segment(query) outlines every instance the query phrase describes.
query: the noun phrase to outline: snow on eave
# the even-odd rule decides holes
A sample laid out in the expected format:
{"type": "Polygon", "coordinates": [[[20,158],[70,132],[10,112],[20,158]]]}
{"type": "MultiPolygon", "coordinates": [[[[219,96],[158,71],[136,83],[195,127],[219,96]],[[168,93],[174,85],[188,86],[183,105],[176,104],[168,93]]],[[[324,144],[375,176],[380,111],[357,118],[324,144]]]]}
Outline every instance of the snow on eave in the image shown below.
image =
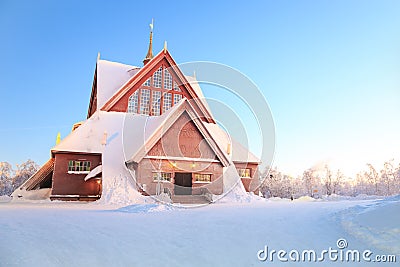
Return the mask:
{"type": "Polygon", "coordinates": [[[237,163],[253,163],[260,164],[261,162],[259,158],[257,157],[250,151],[226,132],[217,124],[205,123],[205,124],[209,131],[215,139],[215,140],[222,149],[223,147],[225,154],[229,143],[231,147],[231,154],[230,152],[232,162],[237,163]]]}
{"type": "Polygon", "coordinates": [[[191,86],[195,92],[198,98],[207,110],[209,114],[213,119],[214,117],[209,106],[207,101],[197,80],[196,77],[190,76],[186,76],[185,74],[185,77],[188,82],[191,86]]]}

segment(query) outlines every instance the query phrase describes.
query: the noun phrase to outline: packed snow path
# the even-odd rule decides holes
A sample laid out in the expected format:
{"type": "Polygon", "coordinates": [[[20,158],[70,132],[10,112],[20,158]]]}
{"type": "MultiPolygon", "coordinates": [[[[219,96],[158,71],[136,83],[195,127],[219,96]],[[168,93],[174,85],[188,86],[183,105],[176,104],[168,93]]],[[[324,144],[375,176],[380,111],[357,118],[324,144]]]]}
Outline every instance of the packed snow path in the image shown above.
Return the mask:
{"type": "Polygon", "coordinates": [[[349,226],[348,222],[343,224],[343,216],[347,216],[347,222],[356,214],[351,211],[375,202],[370,200],[356,201],[339,201],[306,202],[302,201],[259,201],[242,204],[216,204],[194,209],[180,209],[154,204],[134,205],[119,209],[107,209],[97,204],[67,203],[44,203],[40,204],[26,203],[0,203],[0,266],[290,266],[396,266],[400,259],[397,255],[397,263],[348,263],[327,261],[312,263],[307,262],[283,263],[277,260],[264,262],[257,259],[257,252],[267,245],[269,249],[299,250],[310,249],[318,251],[332,247],[336,249],[336,241],[340,238],[345,238],[348,243],[348,248],[361,250],[370,249],[376,254],[388,254],[383,251],[350,234],[345,228],[349,226]]]}

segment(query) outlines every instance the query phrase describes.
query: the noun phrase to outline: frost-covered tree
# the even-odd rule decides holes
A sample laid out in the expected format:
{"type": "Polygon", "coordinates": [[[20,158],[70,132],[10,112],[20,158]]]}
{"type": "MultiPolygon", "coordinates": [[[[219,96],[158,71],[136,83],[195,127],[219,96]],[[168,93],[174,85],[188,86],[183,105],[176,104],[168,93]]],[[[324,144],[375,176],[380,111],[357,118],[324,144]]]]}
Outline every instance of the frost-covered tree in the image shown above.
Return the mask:
{"type": "Polygon", "coordinates": [[[385,194],[388,196],[392,194],[394,190],[392,190],[392,186],[394,187],[395,182],[396,184],[396,177],[394,168],[393,164],[393,160],[389,160],[384,163],[384,167],[381,171],[381,177],[385,187],[385,194]]]}
{"type": "Polygon", "coordinates": [[[368,188],[367,188],[365,193],[368,194],[379,195],[379,175],[375,168],[374,168],[372,164],[368,163],[367,165],[368,167],[368,171],[365,172],[364,175],[367,180],[368,184],[368,188]]]}
{"type": "Polygon", "coordinates": [[[339,192],[339,189],[342,184],[344,177],[343,173],[342,173],[339,168],[336,172],[335,176],[332,182],[332,186],[333,192],[331,193],[336,194],[340,193],[339,192]]]}
{"type": "Polygon", "coordinates": [[[314,191],[319,187],[318,182],[319,179],[317,175],[316,174],[314,169],[311,168],[304,171],[303,174],[302,178],[304,186],[306,190],[307,195],[311,196],[312,198],[314,195],[314,191]]]}
{"type": "Polygon", "coordinates": [[[331,171],[328,165],[325,165],[324,169],[325,169],[324,186],[326,190],[326,193],[328,196],[332,194],[333,190],[332,172],[331,171]]]}
{"type": "Polygon", "coordinates": [[[0,162],[0,195],[9,195],[12,191],[12,178],[14,171],[13,173],[12,165],[7,162],[0,162]]]}
{"type": "Polygon", "coordinates": [[[40,166],[33,161],[29,159],[27,161],[21,164],[17,164],[17,169],[15,173],[15,175],[12,180],[12,185],[13,191],[17,188],[22,184],[38,170],[40,166]]]}

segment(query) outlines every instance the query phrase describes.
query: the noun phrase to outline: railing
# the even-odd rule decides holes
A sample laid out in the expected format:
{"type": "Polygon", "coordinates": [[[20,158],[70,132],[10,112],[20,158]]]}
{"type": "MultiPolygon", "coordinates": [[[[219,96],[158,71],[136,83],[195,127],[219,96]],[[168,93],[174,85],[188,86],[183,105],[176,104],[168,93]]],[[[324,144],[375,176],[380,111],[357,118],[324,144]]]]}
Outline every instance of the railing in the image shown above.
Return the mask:
{"type": "Polygon", "coordinates": [[[213,196],[212,198],[213,194],[208,190],[210,189],[206,188],[202,187],[204,188],[200,188],[201,195],[203,195],[210,203],[213,202],[213,196]]]}
{"type": "Polygon", "coordinates": [[[170,199],[172,199],[172,195],[171,191],[168,187],[164,187],[163,189],[163,193],[167,194],[170,199]]]}

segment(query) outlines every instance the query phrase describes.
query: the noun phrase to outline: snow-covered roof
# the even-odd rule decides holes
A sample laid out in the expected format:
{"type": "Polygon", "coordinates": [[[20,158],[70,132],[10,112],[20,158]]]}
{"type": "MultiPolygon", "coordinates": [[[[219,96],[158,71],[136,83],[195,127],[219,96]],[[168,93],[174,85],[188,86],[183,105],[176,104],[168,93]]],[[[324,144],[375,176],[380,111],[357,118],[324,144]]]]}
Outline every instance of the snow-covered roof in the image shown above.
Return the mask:
{"type": "MultiPolygon", "coordinates": [[[[98,153],[103,153],[110,142],[113,142],[116,137],[122,140],[123,151],[126,161],[130,159],[140,151],[150,138],[152,138],[160,128],[164,126],[166,120],[182,106],[188,101],[184,99],[161,116],[149,116],[138,114],[115,112],[98,111],[52,149],[52,153],[61,152],[98,153]],[[104,139],[106,139],[106,143],[104,146],[104,139]]],[[[216,124],[203,122],[204,125],[220,148],[226,153],[228,144],[231,144],[232,162],[258,162],[260,160],[239,143],[230,138],[230,136],[216,124]]]]}
{"type": "Polygon", "coordinates": [[[96,110],[100,109],[117,91],[137,73],[141,69],[138,67],[115,62],[104,60],[99,59],[97,63],[97,105],[96,110]]]}
{"type": "Polygon", "coordinates": [[[229,143],[231,147],[231,160],[234,162],[241,162],[245,163],[247,162],[256,163],[260,163],[260,159],[258,158],[245,147],[233,138],[221,128],[218,124],[210,123],[205,123],[205,125],[219,146],[225,150],[223,151],[227,151],[229,143]]]}
{"type": "Polygon", "coordinates": [[[159,127],[161,127],[171,112],[173,112],[185,101],[181,101],[161,116],[150,116],[139,114],[116,112],[97,111],[79,127],[70,134],[51,150],[53,153],[58,152],[100,153],[103,153],[109,143],[114,141],[117,136],[123,140],[124,154],[129,158],[139,150],[143,145],[153,134],[159,127]],[[104,146],[104,139],[106,139],[106,143],[104,146]]]}

